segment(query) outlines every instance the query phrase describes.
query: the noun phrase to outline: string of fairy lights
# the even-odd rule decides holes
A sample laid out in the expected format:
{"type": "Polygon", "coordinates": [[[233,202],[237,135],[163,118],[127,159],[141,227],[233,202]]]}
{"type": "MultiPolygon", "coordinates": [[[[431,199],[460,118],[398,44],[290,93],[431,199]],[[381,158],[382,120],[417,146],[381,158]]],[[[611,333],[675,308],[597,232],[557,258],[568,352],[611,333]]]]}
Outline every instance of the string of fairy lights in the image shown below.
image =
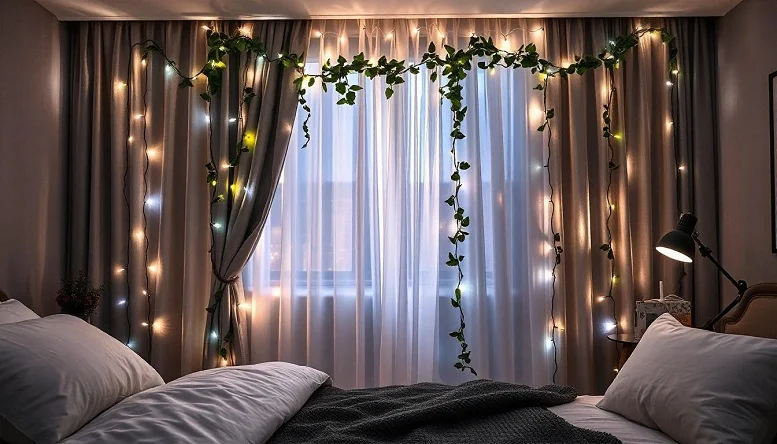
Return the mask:
{"type": "MultiPolygon", "coordinates": [[[[614,174],[621,167],[616,161],[616,153],[615,142],[619,144],[624,155],[618,157],[625,158],[625,139],[622,131],[614,131],[613,126],[618,113],[613,111],[613,106],[617,92],[615,81],[614,68],[608,68],[606,72],[606,85],[607,98],[602,115],[604,125],[603,132],[608,152],[608,175],[605,193],[606,209],[605,223],[606,241],[600,248],[607,254],[609,275],[608,289],[605,295],[597,297],[597,302],[609,302],[611,310],[611,319],[604,323],[605,334],[612,333],[618,335],[626,322],[618,323],[618,312],[617,301],[614,295],[614,289],[619,279],[616,269],[616,257],[613,245],[613,235],[610,223],[616,209],[612,194],[612,189],[614,174]]],[[[670,89],[669,95],[670,99],[669,112],[670,116],[666,121],[666,130],[670,132],[669,139],[673,141],[675,160],[677,205],[677,212],[681,214],[682,173],[685,169],[679,151],[679,143],[675,129],[673,116],[676,108],[674,104],[677,86],[675,79],[669,78],[665,83],[670,89]]],[[[635,31],[640,38],[646,35],[660,35],[660,31],[645,29],[638,27],[635,31]]],[[[616,341],[615,345],[616,355],[616,364],[613,370],[616,374],[620,369],[620,350],[616,341]]],[[[679,71],[678,66],[671,66],[669,71],[670,76],[679,77],[679,71]]],[[[681,264],[680,286],[685,274],[681,264]]],[[[609,45],[615,45],[611,40],[609,45]]],[[[616,62],[615,68],[619,67],[616,62]]]]}
{"type": "Polygon", "coordinates": [[[138,58],[137,49],[145,45],[147,41],[132,45],[130,51],[126,74],[126,81],[116,81],[114,88],[116,95],[126,103],[125,170],[123,180],[123,193],[128,231],[126,241],[126,250],[123,263],[115,266],[115,273],[119,279],[124,278],[125,295],[116,302],[117,306],[123,308],[127,324],[125,345],[137,350],[137,344],[135,339],[132,318],[134,296],[138,296],[133,288],[132,253],[134,241],[140,251],[142,274],[142,289],[138,292],[146,302],[145,317],[139,326],[146,330],[147,342],[147,358],[150,362],[153,350],[154,329],[160,327],[155,323],[152,278],[158,280],[161,266],[159,260],[149,264],[150,247],[151,243],[148,234],[148,210],[152,207],[157,208],[161,206],[160,198],[150,195],[149,173],[152,161],[160,157],[160,150],[150,146],[147,122],[148,117],[149,61],[144,53],[140,58],[141,77],[140,82],[141,105],[139,111],[133,112],[134,94],[137,67],[135,63],[138,58]],[[133,216],[137,210],[130,197],[132,182],[133,164],[132,159],[136,157],[138,149],[143,160],[140,175],[142,179],[142,204],[140,208],[140,226],[136,226],[133,216]]]}

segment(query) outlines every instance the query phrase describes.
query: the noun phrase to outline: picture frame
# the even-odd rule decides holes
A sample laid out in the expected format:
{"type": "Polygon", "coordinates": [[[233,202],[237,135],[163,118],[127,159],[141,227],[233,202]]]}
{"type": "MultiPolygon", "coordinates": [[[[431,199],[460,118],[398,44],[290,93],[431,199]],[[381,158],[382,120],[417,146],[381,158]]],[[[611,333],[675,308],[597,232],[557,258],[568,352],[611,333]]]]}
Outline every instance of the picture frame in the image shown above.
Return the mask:
{"type": "Polygon", "coordinates": [[[777,139],[777,97],[774,96],[777,92],[777,70],[769,75],[769,100],[770,132],[770,161],[771,167],[770,171],[771,175],[771,208],[772,218],[771,222],[772,240],[772,249],[773,253],[777,254],[777,139]]]}

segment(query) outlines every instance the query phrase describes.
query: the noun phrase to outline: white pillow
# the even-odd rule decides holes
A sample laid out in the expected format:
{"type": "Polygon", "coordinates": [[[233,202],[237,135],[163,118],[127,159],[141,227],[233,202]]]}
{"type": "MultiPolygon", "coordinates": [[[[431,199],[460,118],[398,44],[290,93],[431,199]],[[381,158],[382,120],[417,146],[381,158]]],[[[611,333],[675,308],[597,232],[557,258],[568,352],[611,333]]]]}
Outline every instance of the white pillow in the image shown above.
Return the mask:
{"type": "Polygon", "coordinates": [[[17,300],[13,299],[8,300],[0,303],[0,324],[5,324],[40,318],[38,315],[17,300]]]}
{"type": "Polygon", "coordinates": [[[712,332],[683,326],[669,314],[664,314],[651,324],[634,351],[606,392],[598,407],[618,414],[649,427],[658,429],[682,444],[705,443],[770,443],[777,432],[777,360],[777,340],[712,332]]]}
{"type": "Polygon", "coordinates": [[[80,319],[69,315],[56,315],[0,326],[0,416],[29,438],[37,443],[54,443],[72,434],[103,411],[129,396],[164,383],[160,375],[140,357],[120,342],[80,319]]]}

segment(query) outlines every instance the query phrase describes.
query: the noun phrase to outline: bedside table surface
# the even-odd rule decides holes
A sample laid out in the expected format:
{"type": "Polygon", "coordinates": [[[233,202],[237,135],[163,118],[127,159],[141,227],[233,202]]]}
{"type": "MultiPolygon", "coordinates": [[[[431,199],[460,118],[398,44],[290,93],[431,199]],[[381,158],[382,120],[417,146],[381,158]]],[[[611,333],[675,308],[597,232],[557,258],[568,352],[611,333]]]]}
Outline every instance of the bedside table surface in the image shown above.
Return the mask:
{"type": "Polygon", "coordinates": [[[611,334],[607,336],[608,339],[615,342],[627,344],[635,344],[639,343],[640,339],[636,337],[633,333],[622,333],[620,334],[611,334]]]}

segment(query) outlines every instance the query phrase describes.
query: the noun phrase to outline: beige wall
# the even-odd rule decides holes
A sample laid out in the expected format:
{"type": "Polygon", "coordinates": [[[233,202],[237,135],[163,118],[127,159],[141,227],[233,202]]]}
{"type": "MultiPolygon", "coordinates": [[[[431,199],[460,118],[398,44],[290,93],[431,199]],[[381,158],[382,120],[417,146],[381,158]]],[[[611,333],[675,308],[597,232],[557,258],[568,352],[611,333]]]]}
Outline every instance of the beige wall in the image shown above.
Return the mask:
{"type": "Polygon", "coordinates": [[[64,170],[66,157],[64,147],[63,91],[61,45],[66,41],[62,26],[55,17],[32,0],[0,0],[0,40],[3,44],[2,54],[4,65],[0,72],[0,287],[13,297],[23,301],[42,315],[56,311],[55,296],[62,270],[64,250],[64,170]]]}
{"type": "MultiPolygon", "coordinates": [[[[745,0],[719,21],[718,36],[718,68],[720,157],[719,166],[721,248],[722,263],[735,277],[746,280],[751,284],[759,282],[777,282],[777,255],[771,250],[770,133],[768,107],[768,75],[777,70],[777,0],[745,0]]],[[[729,301],[737,293],[725,282],[721,288],[724,302],[729,301]]]]}

